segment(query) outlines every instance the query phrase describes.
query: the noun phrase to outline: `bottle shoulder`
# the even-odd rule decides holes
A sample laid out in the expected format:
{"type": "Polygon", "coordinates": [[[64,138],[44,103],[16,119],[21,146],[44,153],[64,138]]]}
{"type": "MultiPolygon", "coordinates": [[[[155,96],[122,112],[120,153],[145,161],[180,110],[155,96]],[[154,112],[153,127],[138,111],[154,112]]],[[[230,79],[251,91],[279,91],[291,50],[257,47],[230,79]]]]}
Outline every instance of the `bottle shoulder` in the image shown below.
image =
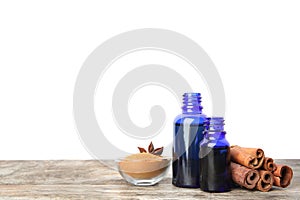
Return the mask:
{"type": "Polygon", "coordinates": [[[230,147],[230,145],[228,141],[227,142],[226,138],[225,138],[221,140],[218,140],[217,145],[217,146],[226,147],[230,147]]]}
{"type": "Polygon", "coordinates": [[[185,121],[190,119],[192,124],[203,124],[207,118],[208,117],[204,114],[179,114],[181,115],[176,116],[174,120],[174,124],[181,124],[185,122],[185,121]]]}
{"type": "Polygon", "coordinates": [[[200,146],[206,147],[204,146],[217,148],[220,147],[230,147],[230,145],[227,139],[224,136],[222,139],[218,138],[214,138],[212,139],[208,137],[204,136],[203,140],[201,141],[200,146]]]}

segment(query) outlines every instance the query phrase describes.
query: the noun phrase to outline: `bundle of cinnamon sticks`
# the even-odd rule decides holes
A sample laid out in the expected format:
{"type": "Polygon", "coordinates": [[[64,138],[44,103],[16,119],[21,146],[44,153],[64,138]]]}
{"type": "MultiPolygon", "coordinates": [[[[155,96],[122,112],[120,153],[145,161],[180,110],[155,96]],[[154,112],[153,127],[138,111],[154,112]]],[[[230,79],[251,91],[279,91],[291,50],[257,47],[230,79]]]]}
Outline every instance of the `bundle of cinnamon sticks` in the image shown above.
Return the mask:
{"type": "Polygon", "coordinates": [[[237,146],[231,146],[230,150],[231,160],[231,164],[232,180],[237,184],[248,189],[255,189],[265,192],[269,191],[273,185],[279,187],[285,188],[289,185],[293,177],[293,173],[292,169],[288,166],[279,164],[275,164],[272,158],[265,157],[263,149],[257,148],[248,148],[237,146]]]}

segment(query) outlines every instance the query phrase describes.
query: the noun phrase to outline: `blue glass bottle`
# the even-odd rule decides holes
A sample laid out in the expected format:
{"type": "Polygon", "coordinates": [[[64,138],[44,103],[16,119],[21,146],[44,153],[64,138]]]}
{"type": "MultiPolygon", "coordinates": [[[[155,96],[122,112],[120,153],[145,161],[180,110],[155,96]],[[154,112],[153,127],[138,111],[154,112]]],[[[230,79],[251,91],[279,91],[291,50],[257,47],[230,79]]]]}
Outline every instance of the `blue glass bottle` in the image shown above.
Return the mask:
{"type": "Polygon", "coordinates": [[[231,181],[230,158],[230,146],[228,142],[225,137],[226,132],[224,130],[224,119],[221,117],[212,117],[214,118],[209,118],[205,124],[207,128],[203,133],[204,137],[200,144],[200,186],[201,190],[209,192],[226,192],[231,190],[231,181]]]}
{"type": "Polygon", "coordinates": [[[199,161],[200,163],[199,154],[200,142],[203,137],[204,123],[206,120],[206,116],[202,114],[201,97],[201,93],[185,93],[183,96],[182,114],[176,117],[174,121],[173,149],[173,160],[172,167],[173,171],[172,184],[178,187],[198,188],[200,187],[199,180],[199,161]]]}

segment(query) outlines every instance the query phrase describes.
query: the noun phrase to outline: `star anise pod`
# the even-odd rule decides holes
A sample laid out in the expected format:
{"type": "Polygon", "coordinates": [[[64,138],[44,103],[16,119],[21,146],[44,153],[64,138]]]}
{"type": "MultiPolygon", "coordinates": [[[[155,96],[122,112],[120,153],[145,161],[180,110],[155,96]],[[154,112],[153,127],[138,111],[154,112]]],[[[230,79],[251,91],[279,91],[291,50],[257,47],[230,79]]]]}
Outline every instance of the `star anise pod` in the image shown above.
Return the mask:
{"type": "Polygon", "coordinates": [[[154,151],[154,146],[152,142],[152,140],[148,147],[148,152],[151,153],[154,151]]]}
{"type": "Polygon", "coordinates": [[[147,153],[147,152],[144,148],[138,147],[138,148],[141,154],[142,153],[147,153]]]}
{"type": "MultiPolygon", "coordinates": [[[[161,155],[163,151],[163,147],[157,148],[155,150],[153,143],[151,142],[148,147],[148,153],[149,153],[159,156],[161,155]]],[[[146,149],[142,148],[143,147],[138,147],[138,148],[141,154],[142,153],[147,153],[146,149]]]]}

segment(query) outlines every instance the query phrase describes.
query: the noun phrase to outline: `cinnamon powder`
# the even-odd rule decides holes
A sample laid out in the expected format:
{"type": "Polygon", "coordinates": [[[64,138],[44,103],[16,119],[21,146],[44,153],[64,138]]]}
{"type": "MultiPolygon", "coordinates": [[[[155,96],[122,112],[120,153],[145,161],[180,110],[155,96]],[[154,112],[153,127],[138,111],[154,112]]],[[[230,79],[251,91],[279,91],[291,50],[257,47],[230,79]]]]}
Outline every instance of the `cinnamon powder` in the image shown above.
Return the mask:
{"type": "Polygon", "coordinates": [[[128,156],[121,161],[119,163],[119,167],[122,172],[134,178],[139,179],[148,179],[153,178],[159,175],[168,167],[169,161],[160,156],[154,155],[150,153],[139,153],[137,154],[133,154],[128,156]]]}

